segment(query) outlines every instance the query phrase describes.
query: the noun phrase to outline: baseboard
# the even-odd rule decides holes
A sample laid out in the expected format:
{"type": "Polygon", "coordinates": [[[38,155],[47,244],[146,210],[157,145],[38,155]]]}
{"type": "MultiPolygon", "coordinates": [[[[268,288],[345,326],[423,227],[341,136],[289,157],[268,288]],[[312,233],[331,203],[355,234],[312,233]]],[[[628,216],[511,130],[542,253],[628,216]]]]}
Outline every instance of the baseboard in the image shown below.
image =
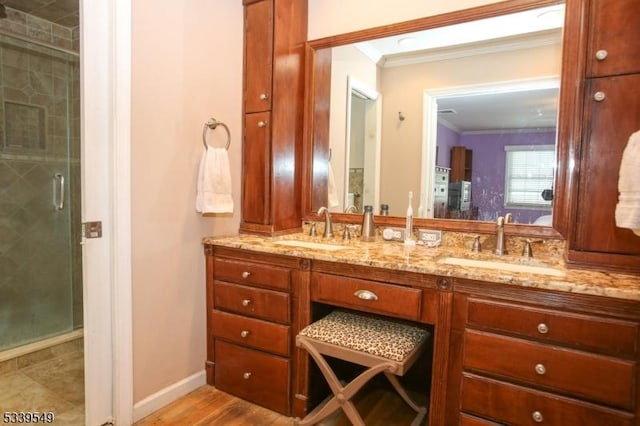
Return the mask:
{"type": "Polygon", "coordinates": [[[206,374],[204,370],[171,385],[134,404],[133,416],[135,422],[158,410],[185,395],[206,384],[206,374]]]}

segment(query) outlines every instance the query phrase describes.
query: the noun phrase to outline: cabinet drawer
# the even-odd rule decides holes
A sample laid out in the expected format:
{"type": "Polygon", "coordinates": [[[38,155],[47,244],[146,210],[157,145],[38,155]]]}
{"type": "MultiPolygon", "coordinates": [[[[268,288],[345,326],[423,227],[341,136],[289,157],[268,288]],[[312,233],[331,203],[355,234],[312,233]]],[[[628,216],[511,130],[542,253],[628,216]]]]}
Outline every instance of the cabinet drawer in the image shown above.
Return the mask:
{"type": "Polygon", "coordinates": [[[422,290],[401,286],[384,284],[373,281],[317,273],[312,275],[312,300],[360,310],[388,315],[401,318],[420,320],[422,290]]]}
{"type": "Polygon", "coordinates": [[[539,340],[558,343],[582,349],[590,349],[609,354],[633,356],[637,349],[638,324],[630,322],[600,317],[569,313],[518,305],[470,298],[468,302],[467,313],[467,324],[522,336],[531,337],[539,340]]]}
{"type": "Polygon", "coordinates": [[[484,419],[469,415],[462,413],[461,412],[459,426],[499,426],[499,423],[495,423],[484,419]]]}
{"type": "Polygon", "coordinates": [[[465,334],[463,364],[464,368],[481,371],[551,388],[555,390],[626,409],[633,409],[635,363],[604,356],[550,346],[518,339],[466,330],[465,334]]]}
{"type": "Polygon", "coordinates": [[[289,414],[289,360],[277,356],[267,354],[216,340],[215,345],[215,386],[219,389],[280,413],[289,414]]]}
{"type": "Polygon", "coordinates": [[[290,327],[283,325],[214,310],[211,313],[213,335],[239,344],[285,356],[289,356],[290,340],[290,327]]]}
{"type": "Polygon", "coordinates": [[[234,312],[253,317],[284,323],[290,323],[290,298],[289,294],[275,291],[219,282],[214,283],[214,307],[217,309],[234,312]]]}
{"type": "Polygon", "coordinates": [[[216,258],[214,261],[214,279],[219,280],[233,282],[246,285],[252,285],[283,290],[290,290],[290,269],[279,267],[241,261],[237,261],[226,259],[216,258]]]}
{"type": "Polygon", "coordinates": [[[633,424],[633,418],[630,414],[600,406],[586,403],[544,392],[537,391],[514,385],[465,373],[463,376],[461,409],[465,412],[507,424],[528,425],[535,425],[539,424],[564,426],[568,425],[595,426],[609,425],[624,426],[633,424]]]}

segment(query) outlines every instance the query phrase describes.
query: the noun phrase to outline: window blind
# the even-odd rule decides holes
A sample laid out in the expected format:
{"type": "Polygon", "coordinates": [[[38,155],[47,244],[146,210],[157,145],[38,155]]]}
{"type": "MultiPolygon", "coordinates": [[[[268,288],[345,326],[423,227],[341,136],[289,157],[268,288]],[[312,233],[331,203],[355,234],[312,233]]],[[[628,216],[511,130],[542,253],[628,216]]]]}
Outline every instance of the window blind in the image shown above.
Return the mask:
{"type": "Polygon", "coordinates": [[[505,146],[506,155],[505,184],[505,207],[551,208],[551,201],[542,200],[541,192],[546,189],[552,189],[553,184],[555,161],[555,147],[551,145],[525,145],[523,146],[505,146]]]}

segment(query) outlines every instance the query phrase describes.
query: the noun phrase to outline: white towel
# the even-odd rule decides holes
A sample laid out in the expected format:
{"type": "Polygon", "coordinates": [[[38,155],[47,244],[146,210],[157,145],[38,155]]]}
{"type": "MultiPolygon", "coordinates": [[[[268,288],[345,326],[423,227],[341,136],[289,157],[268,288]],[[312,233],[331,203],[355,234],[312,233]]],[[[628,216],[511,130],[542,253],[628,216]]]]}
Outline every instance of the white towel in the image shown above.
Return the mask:
{"type": "Polygon", "coordinates": [[[201,214],[214,213],[232,213],[234,205],[232,197],[232,190],[230,168],[228,154],[226,148],[219,148],[209,147],[203,154],[199,168],[197,184],[196,211],[201,214]]]}
{"type": "Polygon", "coordinates": [[[332,166],[330,160],[328,163],[328,207],[335,207],[339,205],[339,201],[337,192],[337,188],[335,182],[335,178],[332,166]]]}
{"type": "Polygon", "coordinates": [[[631,135],[623,153],[619,174],[618,187],[619,195],[615,213],[616,224],[618,227],[631,229],[636,235],[640,235],[640,179],[636,176],[640,170],[640,131],[637,131],[631,135]]]}

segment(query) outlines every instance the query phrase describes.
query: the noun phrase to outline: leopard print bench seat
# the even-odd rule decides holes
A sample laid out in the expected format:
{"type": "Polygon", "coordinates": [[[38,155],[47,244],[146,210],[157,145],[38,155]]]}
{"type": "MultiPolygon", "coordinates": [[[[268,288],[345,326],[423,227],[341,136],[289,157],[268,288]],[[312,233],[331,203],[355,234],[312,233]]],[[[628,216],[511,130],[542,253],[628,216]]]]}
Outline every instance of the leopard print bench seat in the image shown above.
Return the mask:
{"type": "Polygon", "coordinates": [[[308,426],[316,424],[341,408],[354,426],[366,426],[351,399],[367,382],[380,373],[384,374],[400,396],[417,414],[411,426],[420,426],[427,413],[427,408],[416,404],[404,389],[396,376],[402,376],[418,358],[426,346],[424,342],[431,336],[428,331],[409,323],[384,319],[378,316],[335,310],[328,315],[304,328],[296,337],[297,346],[304,348],[315,361],[334,395],[318,405],[302,419],[296,418],[293,425],[308,426]],[[325,356],[333,357],[368,367],[354,379],[347,383],[342,382],[333,370],[325,356]]]}
{"type": "Polygon", "coordinates": [[[336,310],[325,317],[309,325],[301,331],[300,335],[328,343],[367,353],[379,357],[400,362],[416,350],[430,335],[428,331],[408,323],[384,319],[378,317],[336,310]]]}

